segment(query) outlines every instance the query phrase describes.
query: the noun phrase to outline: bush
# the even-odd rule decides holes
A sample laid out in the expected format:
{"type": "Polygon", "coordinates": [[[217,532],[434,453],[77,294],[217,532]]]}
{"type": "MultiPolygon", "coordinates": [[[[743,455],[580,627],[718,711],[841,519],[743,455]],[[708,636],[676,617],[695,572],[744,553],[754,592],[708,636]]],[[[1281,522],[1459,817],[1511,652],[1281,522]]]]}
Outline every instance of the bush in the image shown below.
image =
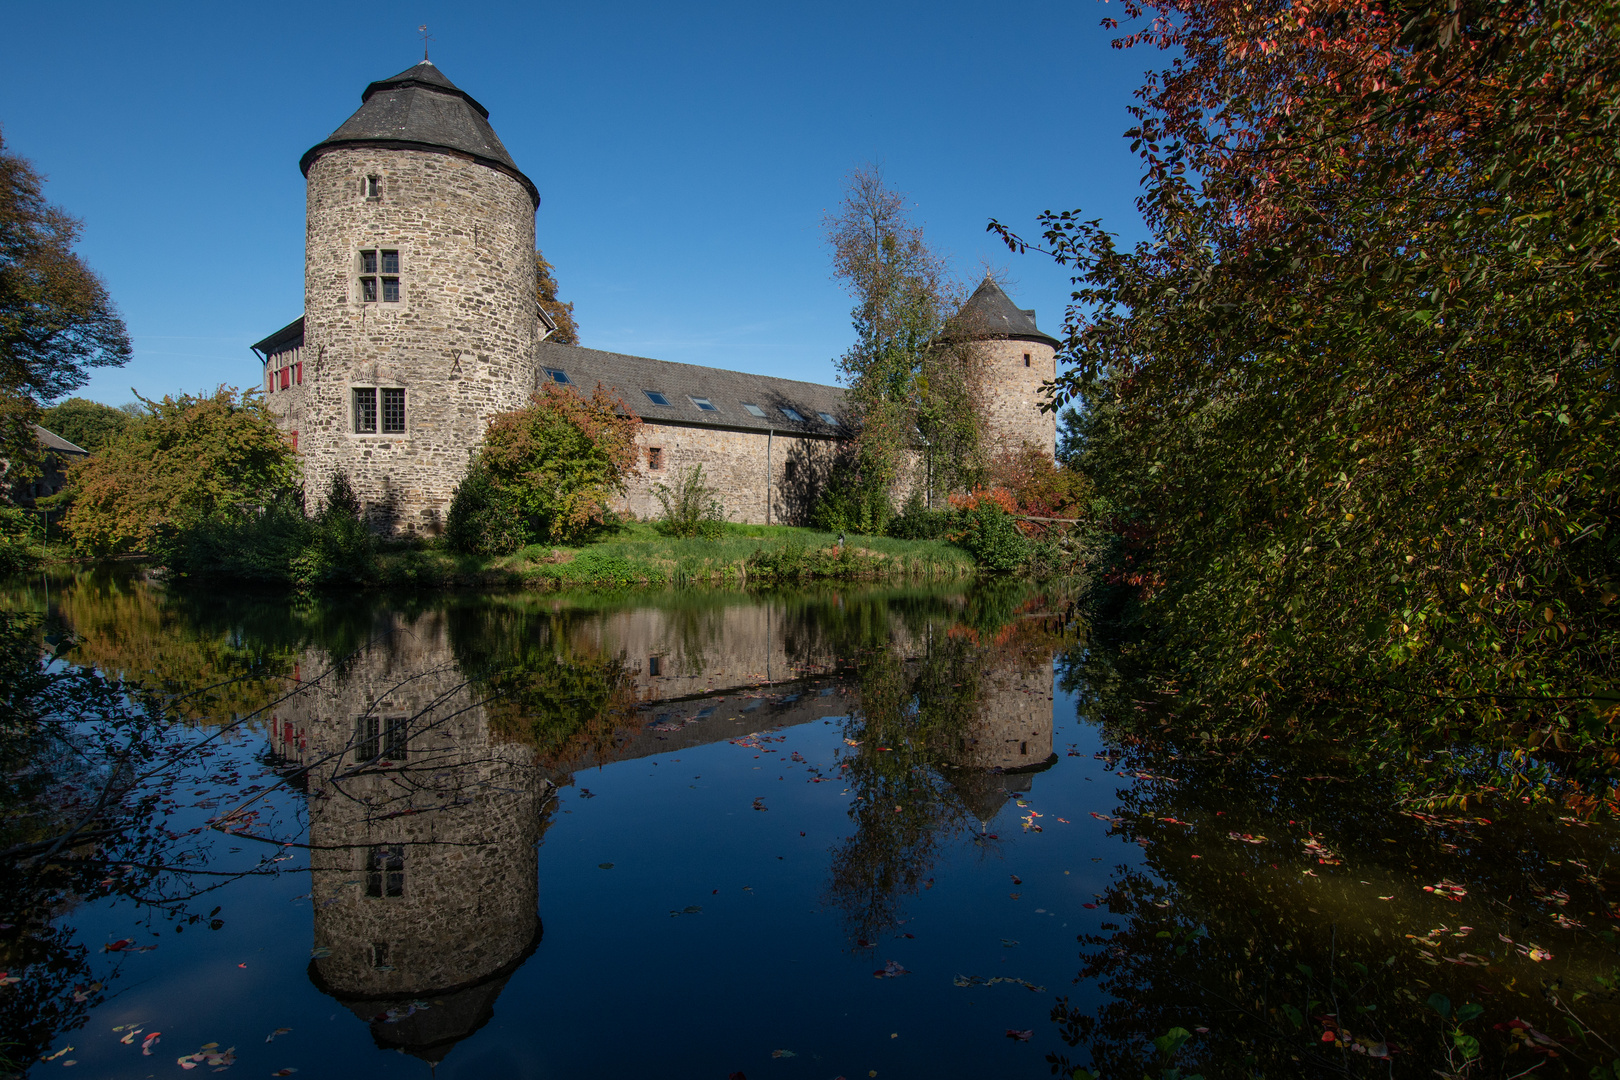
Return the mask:
{"type": "Polygon", "coordinates": [[[712,540],[720,535],[727,517],[716,490],[704,483],[702,464],[698,464],[677,473],[673,487],[656,482],[651,489],[663,508],[664,516],[657,524],[659,531],[671,536],[683,538],[700,537],[712,540]]]}
{"type": "Polygon", "coordinates": [[[307,588],[365,584],[376,579],[376,539],[359,517],[359,503],[345,474],[336,474],[322,507],[313,519],[305,517],[297,494],[286,493],[258,513],[244,518],[211,518],[175,535],[167,561],[171,571],[198,580],[226,580],[307,588]]]}
{"type": "Polygon", "coordinates": [[[956,517],[960,532],[952,539],[971,554],[980,566],[995,571],[1009,571],[1022,567],[1030,553],[1030,542],[1019,529],[1017,522],[1004,504],[1010,497],[999,499],[995,495],[1005,496],[1004,492],[978,494],[963,500],[956,517]]]}
{"type": "Polygon", "coordinates": [[[491,422],[476,460],[452,502],[450,528],[452,549],[475,554],[507,554],[532,542],[575,542],[617,521],[609,504],[625,490],[625,480],[635,463],[634,436],[640,422],[624,405],[599,385],[589,399],[564,387],[547,385],[526,408],[497,416],[491,422]]]}
{"type": "Polygon", "coordinates": [[[38,526],[28,513],[12,507],[0,507],[0,575],[7,575],[29,569],[38,563],[43,556],[43,550],[37,541],[38,526]]]}
{"type": "Polygon", "coordinates": [[[887,535],[898,539],[915,540],[932,540],[945,538],[952,530],[955,520],[954,515],[950,511],[928,509],[919,493],[913,493],[900,514],[889,522],[887,535]]]}

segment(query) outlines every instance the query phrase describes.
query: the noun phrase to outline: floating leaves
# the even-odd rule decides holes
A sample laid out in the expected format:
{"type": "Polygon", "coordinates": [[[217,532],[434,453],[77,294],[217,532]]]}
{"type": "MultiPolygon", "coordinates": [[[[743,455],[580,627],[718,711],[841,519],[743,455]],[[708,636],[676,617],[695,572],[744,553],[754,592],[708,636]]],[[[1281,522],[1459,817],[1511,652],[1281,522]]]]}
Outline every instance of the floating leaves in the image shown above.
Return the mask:
{"type": "Polygon", "coordinates": [[[911,972],[897,961],[889,960],[882,969],[877,970],[872,974],[877,978],[895,978],[911,972]]]}
{"type": "Polygon", "coordinates": [[[963,988],[974,986],[987,986],[1004,983],[1022,986],[1033,992],[1044,993],[1046,987],[1034,984],[1022,978],[1000,976],[987,978],[978,976],[969,976],[958,974],[953,978],[953,985],[963,988]]]}

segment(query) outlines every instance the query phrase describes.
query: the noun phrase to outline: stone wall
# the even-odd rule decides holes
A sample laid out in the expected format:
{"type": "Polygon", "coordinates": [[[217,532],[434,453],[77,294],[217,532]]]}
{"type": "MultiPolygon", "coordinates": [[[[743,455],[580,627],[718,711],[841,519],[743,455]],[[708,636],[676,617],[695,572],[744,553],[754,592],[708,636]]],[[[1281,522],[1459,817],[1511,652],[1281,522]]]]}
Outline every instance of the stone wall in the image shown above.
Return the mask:
{"type": "Polygon", "coordinates": [[[680,471],[701,463],[706,484],[716,489],[730,521],[739,523],[808,525],[809,513],[840,446],[837,440],[792,434],[740,431],[645,422],[637,432],[638,465],[619,508],[643,519],[656,519],[664,514],[652,488],[657,483],[673,486],[680,471]],[[649,467],[650,450],[659,450],[660,468],[649,467]],[[770,487],[769,511],[767,515],[767,483],[770,487]]]}
{"type": "Polygon", "coordinates": [[[1015,449],[1024,443],[1032,443],[1051,455],[1056,452],[1056,413],[1041,413],[1041,384],[1056,379],[1055,350],[1046,342],[1011,339],[979,340],[976,344],[984,370],[983,388],[988,430],[985,443],[991,454],[1015,449]],[[1024,364],[1026,354],[1031,362],[1027,368],[1024,364]]]}
{"type": "Polygon", "coordinates": [[[500,172],[448,153],[341,146],[325,151],[311,165],[307,178],[304,385],[301,395],[289,396],[284,425],[300,432],[308,505],[313,510],[336,470],[347,472],[373,524],[387,533],[437,532],[489,416],[521,407],[537,387],[533,203],[521,183],[500,172]],[[407,396],[404,434],[355,435],[351,392],[354,387],[403,388],[407,396]],[[371,248],[400,251],[401,296],[397,303],[361,302],[357,252],[371,248]],[[366,198],[361,187],[367,176],[382,177],[382,197],[366,198]]]}

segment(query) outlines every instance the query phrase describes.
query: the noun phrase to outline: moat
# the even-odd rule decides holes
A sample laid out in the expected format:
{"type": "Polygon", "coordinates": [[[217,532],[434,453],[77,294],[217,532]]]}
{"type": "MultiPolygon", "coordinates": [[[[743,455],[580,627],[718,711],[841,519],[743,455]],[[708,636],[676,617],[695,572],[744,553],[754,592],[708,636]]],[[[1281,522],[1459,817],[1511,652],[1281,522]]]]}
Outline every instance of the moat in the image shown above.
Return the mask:
{"type": "Polygon", "coordinates": [[[1014,581],[906,589],[302,599],[184,592],[130,571],[100,570],[9,581],[1,608],[31,615],[8,669],[51,735],[8,745],[0,922],[0,1072],[142,1078],[221,1068],[248,1075],[510,1077],[1039,1077],[1096,1061],[1121,1076],[1198,1064],[1207,1075],[1429,1075],[1449,1062],[1459,1075],[1582,1075],[1610,1061],[1620,1022],[1620,844],[1615,829],[1538,807],[1422,809],[1391,798],[1388,775],[1357,775],[1322,754],[1208,756],[1122,734],[1097,713],[1104,695],[1077,674],[1089,634],[1070,597],[1014,581]],[[56,659],[27,671],[41,641],[56,659]]]}

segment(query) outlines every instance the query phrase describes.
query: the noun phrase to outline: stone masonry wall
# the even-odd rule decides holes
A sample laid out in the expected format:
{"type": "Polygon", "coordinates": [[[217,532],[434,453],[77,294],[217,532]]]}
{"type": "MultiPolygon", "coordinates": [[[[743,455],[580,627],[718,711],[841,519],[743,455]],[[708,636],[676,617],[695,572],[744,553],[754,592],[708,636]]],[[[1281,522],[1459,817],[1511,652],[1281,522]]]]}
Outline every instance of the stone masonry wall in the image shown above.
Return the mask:
{"type": "Polygon", "coordinates": [[[437,532],[489,416],[521,407],[536,388],[534,261],[534,206],[522,184],[500,172],[447,153],[359,147],[328,149],[311,165],[307,180],[304,385],[298,420],[307,505],[313,510],[325,493],[334,470],[346,470],[374,526],[391,533],[437,532]],[[355,435],[351,391],[355,386],[406,389],[406,430],[403,435],[355,435]],[[401,299],[396,303],[360,301],[358,251],[370,248],[400,251],[401,299]],[[383,195],[376,199],[364,197],[361,184],[368,175],[381,177],[383,195]]]}
{"type": "Polygon", "coordinates": [[[985,403],[989,428],[986,443],[992,454],[1015,449],[1024,442],[1034,443],[1051,456],[1056,452],[1056,414],[1040,412],[1040,384],[1054,379],[1056,374],[1055,350],[1044,342],[1001,339],[976,342],[984,368],[985,403]],[[1023,359],[1026,354],[1030,357],[1030,366],[1025,368],[1023,359]]]}
{"type": "Polygon", "coordinates": [[[664,512],[652,489],[657,482],[672,486],[681,470],[701,463],[705,482],[716,489],[730,521],[739,523],[766,524],[767,458],[770,466],[770,524],[808,524],[809,503],[825,478],[837,449],[837,440],[779,433],[769,437],[764,433],[666,425],[646,421],[638,431],[638,464],[620,508],[644,519],[657,519],[664,512]],[[661,450],[662,468],[650,469],[648,451],[661,450]]]}

